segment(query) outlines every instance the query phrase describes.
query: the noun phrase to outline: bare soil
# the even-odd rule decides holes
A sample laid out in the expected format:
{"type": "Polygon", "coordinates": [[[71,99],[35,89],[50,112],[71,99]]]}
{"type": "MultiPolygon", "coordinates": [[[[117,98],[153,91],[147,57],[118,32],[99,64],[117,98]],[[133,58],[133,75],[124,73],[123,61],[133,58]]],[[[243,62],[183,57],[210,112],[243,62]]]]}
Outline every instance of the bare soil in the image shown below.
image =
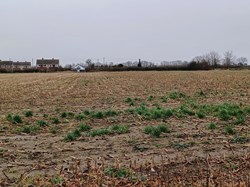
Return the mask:
{"type": "MultiPolygon", "coordinates": [[[[150,108],[157,106],[172,109],[176,109],[186,102],[186,98],[170,99],[168,95],[174,91],[184,93],[198,105],[207,104],[215,105],[225,103],[234,103],[243,107],[250,107],[250,71],[216,71],[200,72],[125,72],[113,73],[109,72],[91,73],[62,73],[40,74],[0,74],[0,175],[0,179],[18,183],[22,174],[33,176],[40,175],[44,176],[55,175],[63,166],[63,170],[70,170],[76,159],[84,162],[88,159],[99,160],[104,160],[106,165],[110,166],[116,163],[130,167],[132,162],[143,165],[148,162],[161,165],[164,159],[173,164],[170,173],[178,172],[183,164],[196,158],[216,160],[230,158],[232,159],[224,163],[217,163],[212,166],[223,171],[240,172],[240,175],[249,176],[250,170],[249,165],[237,171],[240,167],[238,160],[242,158],[249,159],[250,147],[249,135],[250,129],[250,118],[248,114],[244,123],[239,125],[233,125],[233,120],[224,121],[215,116],[207,116],[201,120],[196,115],[179,118],[175,116],[165,119],[145,119],[141,116],[125,113],[126,109],[139,107],[143,102],[150,108]],[[106,128],[115,124],[129,125],[129,132],[124,134],[113,134],[93,137],[84,132],[76,141],[69,142],[65,141],[66,135],[78,127],[81,122],[95,129],[106,128]],[[77,115],[85,110],[96,111],[105,111],[109,110],[118,111],[118,115],[100,118],[87,118],[82,121],[78,121],[74,118],[67,119],[60,116],[64,112],[71,112],[77,115]],[[167,124],[171,133],[162,133],[159,139],[144,133],[144,128],[148,125],[155,126],[162,123],[167,124]],[[42,127],[37,131],[28,134],[20,131],[20,127],[36,125],[39,120],[48,121],[48,126],[42,127]],[[23,124],[14,124],[6,119],[7,114],[21,115],[23,124]],[[231,143],[237,134],[246,138],[245,142],[231,143]],[[232,124],[236,134],[225,134],[225,128],[232,124]],[[219,126],[212,131],[208,127],[210,123],[215,123],[219,126]],[[124,101],[131,97],[134,101],[134,107],[124,101]],[[24,113],[28,110],[33,112],[33,117],[25,117],[24,113]],[[59,124],[53,124],[52,118],[59,118],[59,124]],[[162,101],[162,97],[167,97],[167,101],[162,101]],[[56,127],[56,132],[50,132],[56,127]],[[202,92],[205,96],[198,96],[202,92]]],[[[200,167],[193,163],[190,167],[200,167]]]]}

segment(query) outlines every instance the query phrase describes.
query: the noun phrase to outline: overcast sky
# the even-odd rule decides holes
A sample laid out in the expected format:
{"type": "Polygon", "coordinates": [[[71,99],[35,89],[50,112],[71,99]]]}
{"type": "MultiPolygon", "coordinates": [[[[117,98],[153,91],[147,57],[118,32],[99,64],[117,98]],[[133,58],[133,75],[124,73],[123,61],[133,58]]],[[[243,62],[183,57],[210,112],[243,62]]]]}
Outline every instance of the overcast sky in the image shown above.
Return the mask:
{"type": "Polygon", "coordinates": [[[10,58],[13,60],[29,60],[43,57],[46,58],[59,58],[63,64],[83,62],[88,58],[102,61],[103,57],[108,61],[121,62],[130,60],[133,61],[140,59],[158,62],[165,60],[190,60],[195,56],[203,54],[213,50],[218,51],[222,56],[225,50],[233,50],[234,54],[238,56],[246,56],[250,61],[250,0],[0,0],[0,59],[5,60],[10,58]]]}

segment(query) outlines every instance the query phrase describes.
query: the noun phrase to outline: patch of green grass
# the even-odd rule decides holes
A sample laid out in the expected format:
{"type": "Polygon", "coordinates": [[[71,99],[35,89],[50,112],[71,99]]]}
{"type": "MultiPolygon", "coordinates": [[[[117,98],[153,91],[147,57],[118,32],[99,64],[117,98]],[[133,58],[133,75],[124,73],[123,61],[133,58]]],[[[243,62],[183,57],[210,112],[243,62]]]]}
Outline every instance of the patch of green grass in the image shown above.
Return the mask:
{"type": "Polygon", "coordinates": [[[17,115],[14,115],[12,119],[14,123],[21,124],[19,123],[23,123],[21,116],[17,115]]]}
{"type": "Polygon", "coordinates": [[[234,124],[238,125],[239,124],[244,124],[246,120],[246,116],[243,114],[238,114],[236,117],[236,121],[235,119],[234,124]]]}
{"type": "Polygon", "coordinates": [[[87,116],[91,114],[91,112],[90,111],[86,109],[86,110],[83,111],[83,114],[87,116]]]}
{"type": "Polygon", "coordinates": [[[174,91],[170,93],[169,96],[170,99],[174,99],[187,98],[187,95],[186,94],[181,92],[174,91]]]}
{"type": "Polygon", "coordinates": [[[202,111],[198,111],[196,114],[198,118],[202,119],[206,117],[206,114],[202,111]]]}
{"type": "Polygon", "coordinates": [[[112,134],[112,131],[111,130],[106,128],[101,128],[103,129],[95,129],[91,131],[90,131],[89,135],[93,137],[97,136],[101,136],[105,135],[112,134]]]}
{"type": "Polygon", "coordinates": [[[204,104],[206,105],[201,105],[198,107],[198,111],[203,111],[201,112],[205,114],[203,115],[211,115],[220,119],[224,121],[226,121],[230,120],[235,117],[238,118],[238,123],[243,123],[244,119],[244,116],[246,116],[246,111],[239,105],[231,103],[223,103],[221,104],[216,105],[212,105],[204,104]]]}
{"type": "Polygon", "coordinates": [[[48,123],[46,121],[40,120],[38,122],[37,120],[37,125],[41,127],[43,127],[48,126],[48,123]]]}
{"type": "Polygon", "coordinates": [[[197,95],[199,97],[205,97],[206,95],[204,91],[201,90],[199,91],[194,95],[197,95]]]}
{"type": "Polygon", "coordinates": [[[147,125],[144,129],[144,133],[147,134],[151,134],[152,132],[152,131],[156,128],[150,125],[148,127],[147,125]]]}
{"type": "Polygon", "coordinates": [[[250,106],[244,108],[244,112],[249,115],[250,115],[250,106]]]}
{"type": "Polygon", "coordinates": [[[227,109],[220,109],[218,113],[218,115],[221,120],[228,121],[230,118],[231,120],[231,117],[227,109]]]}
{"type": "Polygon", "coordinates": [[[236,132],[233,128],[233,127],[229,125],[229,127],[228,125],[225,129],[225,133],[231,135],[237,134],[236,133],[236,132]]]}
{"type": "Polygon", "coordinates": [[[236,136],[230,141],[233,143],[238,143],[242,144],[246,143],[250,141],[250,138],[246,137],[248,136],[236,136]]]}
{"type": "Polygon", "coordinates": [[[93,118],[102,119],[106,117],[110,117],[117,116],[118,114],[118,112],[113,110],[109,110],[105,111],[99,111],[93,112],[95,111],[90,112],[91,117],[93,118]]]}
{"type": "Polygon", "coordinates": [[[91,116],[93,118],[101,119],[104,118],[104,113],[101,111],[97,111],[99,112],[93,112],[91,116]]]}
{"type": "Polygon", "coordinates": [[[49,115],[47,114],[43,114],[44,119],[45,118],[48,118],[49,115]]]}
{"type": "Polygon", "coordinates": [[[104,170],[105,175],[116,178],[126,178],[130,176],[130,170],[124,167],[121,168],[117,168],[109,167],[104,170]]]}
{"type": "Polygon", "coordinates": [[[81,135],[81,133],[79,129],[75,129],[73,132],[73,133],[76,137],[80,137],[81,135]]]}
{"type": "Polygon", "coordinates": [[[135,104],[133,99],[131,98],[127,98],[124,100],[126,101],[124,102],[130,106],[134,106],[135,104]]]}
{"type": "Polygon", "coordinates": [[[243,112],[240,107],[239,105],[235,104],[227,103],[226,103],[219,105],[215,106],[215,110],[217,113],[218,117],[222,120],[227,121],[231,119],[233,117],[231,116],[236,116],[243,113],[243,112]]]}
{"type": "Polygon", "coordinates": [[[150,95],[147,99],[147,101],[152,101],[154,98],[154,96],[150,95]]]}
{"type": "Polygon", "coordinates": [[[93,130],[89,132],[89,135],[93,137],[98,136],[113,134],[115,133],[120,134],[128,133],[129,131],[129,127],[126,125],[113,125],[108,128],[94,129],[93,130]]]}
{"type": "Polygon", "coordinates": [[[55,124],[60,124],[60,120],[58,118],[54,117],[55,118],[51,118],[52,123],[55,124]]]}
{"type": "Polygon", "coordinates": [[[152,137],[159,138],[161,134],[161,133],[160,129],[156,128],[154,128],[152,132],[150,134],[152,137]]]}
{"type": "Polygon", "coordinates": [[[161,102],[166,103],[168,101],[168,97],[166,96],[162,96],[160,99],[161,102]]]}
{"type": "Polygon", "coordinates": [[[125,101],[125,103],[128,103],[133,102],[133,99],[131,98],[126,98],[125,101]]]}
{"type": "Polygon", "coordinates": [[[185,115],[191,115],[189,116],[195,115],[195,112],[191,110],[188,106],[182,105],[178,111],[179,112],[185,115]]]}
{"type": "Polygon", "coordinates": [[[168,126],[166,124],[162,124],[155,127],[153,126],[146,126],[144,129],[144,133],[147,134],[151,135],[153,137],[159,138],[162,132],[163,133],[168,133],[170,132],[168,126]]]}
{"type": "Polygon", "coordinates": [[[165,124],[161,124],[156,127],[160,130],[160,132],[166,133],[170,133],[169,127],[165,124]]]}
{"type": "Polygon", "coordinates": [[[75,119],[79,121],[81,121],[85,119],[86,119],[86,118],[85,114],[81,113],[77,115],[76,115],[75,119]]]}
{"type": "Polygon", "coordinates": [[[62,185],[65,186],[63,185],[65,182],[65,180],[59,176],[54,176],[56,177],[53,177],[51,181],[53,185],[62,185]]]}
{"type": "Polygon", "coordinates": [[[210,123],[208,127],[208,129],[213,130],[217,128],[217,124],[214,123],[210,123]]]}
{"type": "Polygon", "coordinates": [[[67,113],[66,112],[62,112],[64,113],[61,113],[60,117],[62,118],[66,118],[67,117],[67,113]]]}
{"type": "Polygon", "coordinates": [[[113,110],[108,110],[104,112],[104,116],[107,117],[105,116],[110,117],[117,116],[118,114],[119,113],[113,110]]]}
{"type": "Polygon", "coordinates": [[[64,140],[70,142],[70,141],[74,141],[81,136],[81,131],[79,129],[75,129],[74,131],[67,134],[64,140]]]}
{"type": "Polygon", "coordinates": [[[31,134],[37,132],[40,128],[38,126],[34,125],[30,126],[22,126],[19,130],[19,131],[27,134],[31,134]]]}
{"type": "Polygon", "coordinates": [[[77,137],[74,133],[71,132],[67,134],[64,140],[68,142],[73,141],[74,141],[78,138],[77,137]]]}
{"type": "Polygon", "coordinates": [[[92,128],[88,125],[84,124],[80,124],[78,128],[81,132],[85,132],[90,130],[92,128]]]}
{"type": "Polygon", "coordinates": [[[23,123],[23,121],[20,115],[16,115],[8,114],[6,117],[6,119],[10,122],[14,124],[19,124],[23,123]]]}
{"type": "Polygon", "coordinates": [[[60,114],[61,119],[62,118],[73,119],[75,115],[73,112],[64,112],[60,114]]]}
{"type": "Polygon", "coordinates": [[[172,116],[173,116],[173,110],[169,109],[167,109],[159,107],[149,108],[145,106],[140,106],[140,107],[132,109],[129,109],[125,111],[127,112],[136,115],[142,116],[143,118],[147,120],[158,119],[166,119],[172,116]]]}
{"type": "Polygon", "coordinates": [[[12,123],[12,114],[8,114],[6,117],[6,120],[12,123]]]}
{"type": "Polygon", "coordinates": [[[33,116],[33,112],[30,110],[29,110],[24,113],[25,117],[32,117],[33,116]]]}
{"type": "Polygon", "coordinates": [[[112,125],[110,128],[110,130],[116,133],[120,134],[124,134],[129,132],[129,126],[127,125],[112,125]]]}

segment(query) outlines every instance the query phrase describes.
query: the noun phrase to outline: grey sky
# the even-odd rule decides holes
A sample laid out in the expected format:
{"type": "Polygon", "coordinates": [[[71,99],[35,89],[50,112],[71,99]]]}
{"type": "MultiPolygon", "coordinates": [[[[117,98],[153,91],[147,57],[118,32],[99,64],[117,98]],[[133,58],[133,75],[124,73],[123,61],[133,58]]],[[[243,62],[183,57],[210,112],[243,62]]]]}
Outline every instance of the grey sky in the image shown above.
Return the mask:
{"type": "Polygon", "coordinates": [[[63,64],[83,62],[86,58],[101,59],[105,56],[107,61],[121,62],[131,60],[133,61],[139,58],[156,62],[167,60],[190,60],[195,56],[203,54],[212,50],[218,51],[221,55],[227,50],[233,50],[235,55],[240,56],[245,56],[250,60],[250,0],[1,0],[0,5],[0,59],[29,60],[44,57],[50,58],[51,57],[60,58],[63,64]]]}

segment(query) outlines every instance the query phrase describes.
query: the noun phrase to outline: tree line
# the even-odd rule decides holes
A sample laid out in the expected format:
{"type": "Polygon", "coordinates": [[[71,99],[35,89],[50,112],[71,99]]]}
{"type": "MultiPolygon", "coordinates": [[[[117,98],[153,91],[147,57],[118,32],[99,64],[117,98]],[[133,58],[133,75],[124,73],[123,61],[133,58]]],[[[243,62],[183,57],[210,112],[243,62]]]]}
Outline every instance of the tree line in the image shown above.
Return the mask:
{"type": "MultiPolygon", "coordinates": [[[[206,54],[194,57],[191,61],[183,61],[179,60],[173,61],[163,61],[159,63],[156,63],[149,61],[139,59],[139,61],[129,61],[121,63],[105,62],[107,63],[94,62],[90,59],[86,59],[85,63],[80,63],[85,67],[87,71],[118,71],[141,70],[208,70],[218,68],[224,69],[227,68],[234,68],[249,67],[247,63],[248,63],[248,59],[245,57],[241,57],[237,58],[232,51],[227,51],[221,56],[217,51],[212,51],[206,54]]],[[[74,64],[66,66],[66,68],[70,68],[74,66],[74,64]]]]}

